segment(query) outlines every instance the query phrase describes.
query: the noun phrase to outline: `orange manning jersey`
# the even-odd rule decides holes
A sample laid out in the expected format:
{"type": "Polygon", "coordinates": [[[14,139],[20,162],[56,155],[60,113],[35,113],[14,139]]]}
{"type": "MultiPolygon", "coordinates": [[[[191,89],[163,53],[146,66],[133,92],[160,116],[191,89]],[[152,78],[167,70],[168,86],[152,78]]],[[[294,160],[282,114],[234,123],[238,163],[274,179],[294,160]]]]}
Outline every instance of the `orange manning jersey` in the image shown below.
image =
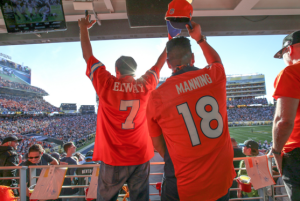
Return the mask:
{"type": "MultiPolygon", "coordinates": [[[[288,97],[298,99],[300,99],[300,62],[297,63],[289,66],[282,70],[278,75],[275,80],[274,85],[275,90],[273,96],[276,100],[277,99],[281,97],[288,97]]],[[[286,153],[291,151],[296,148],[300,147],[300,102],[296,113],[296,117],[294,121],[294,127],[292,132],[288,140],[284,146],[282,151],[286,153]]]]}
{"type": "Polygon", "coordinates": [[[235,175],[233,164],[233,150],[228,129],[226,98],[226,76],[222,64],[218,63],[214,63],[204,68],[186,72],[169,78],[156,90],[151,93],[147,109],[147,115],[148,125],[151,137],[156,137],[162,134],[165,140],[169,154],[174,166],[175,176],[177,180],[177,187],[180,200],[185,201],[198,200],[213,201],[227,194],[228,190],[231,186],[235,175]]]}
{"type": "Polygon", "coordinates": [[[99,103],[97,117],[97,126],[93,160],[96,161],[102,161],[108,165],[121,166],[137,165],[142,164],[148,161],[154,156],[154,152],[152,142],[150,138],[146,118],[146,108],[150,92],[156,88],[159,76],[159,70],[155,65],[140,78],[136,80],[131,76],[126,76],[119,79],[109,73],[101,62],[98,61],[95,57],[91,56],[88,61],[86,74],[91,80],[99,98],[99,103]]]}

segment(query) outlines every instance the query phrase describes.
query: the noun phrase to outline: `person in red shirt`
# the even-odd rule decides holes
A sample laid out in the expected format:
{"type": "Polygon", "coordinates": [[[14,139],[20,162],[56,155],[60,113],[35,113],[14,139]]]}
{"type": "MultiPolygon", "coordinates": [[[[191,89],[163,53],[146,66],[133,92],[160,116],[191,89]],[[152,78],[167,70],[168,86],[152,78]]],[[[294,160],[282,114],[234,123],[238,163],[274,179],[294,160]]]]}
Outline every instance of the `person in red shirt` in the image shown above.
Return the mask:
{"type": "Polygon", "coordinates": [[[277,101],[276,110],[273,125],[273,142],[272,151],[279,171],[282,175],[283,182],[287,191],[287,193],[291,201],[300,201],[300,109],[299,105],[300,93],[300,31],[297,31],[290,34],[284,38],[282,49],[275,54],[274,58],[282,58],[287,65],[278,75],[275,80],[274,85],[275,90],[273,96],[277,101]]]}
{"type": "Polygon", "coordinates": [[[99,175],[97,200],[116,200],[119,191],[126,182],[130,192],[130,199],[138,201],[149,201],[149,175],[150,165],[149,161],[154,155],[153,146],[148,131],[146,119],[146,107],[150,94],[156,87],[159,81],[159,73],[166,60],[166,51],[164,50],[153,67],[149,70],[139,79],[133,79],[137,65],[132,57],[122,56],[117,60],[115,66],[116,76],[111,75],[106,69],[104,65],[93,56],[88,34],[88,29],[92,26],[94,22],[89,22],[88,17],[79,20],[83,56],[87,64],[86,74],[92,82],[93,85],[99,98],[99,103],[97,117],[97,125],[93,159],[95,161],[102,161],[99,175]]]}
{"type": "Polygon", "coordinates": [[[192,30],[187,26],[190,35],[199,45],[202,50],[208,64],[205,68],[201,69],[194,67],[195,58],[192,52],[189,39],[182,37],[174,38],[167,43],[167,63],[174,73],[161,86],[151,93],[147,108],[147,117],[149,132],[153,142],[154,147],[164,159],[165,163],[165,175],[162,190],[162,200],[179,200],[183,201],[200,200],[206,201],[225,200],[229,200],[229,190],[236,174],[233,165],[233,150],[228,129],[226,98],[226,75],[220,58],[218,54],[206,41],[206,37],[202,35],[200,25],[191,21],[193,28],[192,30]]]}

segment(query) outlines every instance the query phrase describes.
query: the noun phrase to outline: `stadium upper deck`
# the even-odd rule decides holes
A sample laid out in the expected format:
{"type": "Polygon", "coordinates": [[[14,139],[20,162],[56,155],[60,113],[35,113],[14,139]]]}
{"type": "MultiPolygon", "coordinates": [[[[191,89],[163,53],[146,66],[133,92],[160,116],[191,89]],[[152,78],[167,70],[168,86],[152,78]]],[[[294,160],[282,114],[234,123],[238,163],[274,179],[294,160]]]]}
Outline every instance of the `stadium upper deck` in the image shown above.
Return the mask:
{"type": "Polygon", "coordinates": [[[265,77],[261,74],[252,74],[250,75],[228,75],[227,78],[226,88],[227,90],[227,97],[230,101],[231,100],[239,98],[251,97],[252,98],[266,95],[265,77]]]}

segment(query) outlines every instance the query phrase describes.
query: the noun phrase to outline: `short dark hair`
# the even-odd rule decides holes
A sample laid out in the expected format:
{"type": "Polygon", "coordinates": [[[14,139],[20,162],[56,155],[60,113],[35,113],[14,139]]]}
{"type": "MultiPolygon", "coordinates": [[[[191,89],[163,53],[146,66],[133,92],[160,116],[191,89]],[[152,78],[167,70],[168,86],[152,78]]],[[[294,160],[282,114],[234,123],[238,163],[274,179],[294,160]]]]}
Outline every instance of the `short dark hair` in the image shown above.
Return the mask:
{"type": "Polygon", "coordinates": [[[137,67],[137,64],[133,58],[128,56],[121,56],[115,63],[115,67],[117,68],[121,75],[134,75],[137,67]]]}
{"type": "Polygon", "coordinates": [[[29,149],[28,153],[32,152],[36,152],[43,153],[44,151],[43,147],[39,144],[36,144],[32,145],[29,149]]]}
{"type": "Polygon", "coordinates": [[[64,144],[63,147],[65,152],[67,153],[68,149],[73,145],[73,142],[68,142],[64,144]]]}
{"type": "Polygon", "coordinates": [[[176,37],[168,41],[166,45],[166,48],[168,56],[169,56],[170,53],[173,53],[173,50],[177,50],[176,53],[176,57],[181,59],[182,58],[186,57],[187,55],[191,55],[187,53],[192,53],[190,41],[189,39],[183,36],[179,36],[181,37],[176,37]],[[179,50],[181,51],[178,51],[179,50]]]}

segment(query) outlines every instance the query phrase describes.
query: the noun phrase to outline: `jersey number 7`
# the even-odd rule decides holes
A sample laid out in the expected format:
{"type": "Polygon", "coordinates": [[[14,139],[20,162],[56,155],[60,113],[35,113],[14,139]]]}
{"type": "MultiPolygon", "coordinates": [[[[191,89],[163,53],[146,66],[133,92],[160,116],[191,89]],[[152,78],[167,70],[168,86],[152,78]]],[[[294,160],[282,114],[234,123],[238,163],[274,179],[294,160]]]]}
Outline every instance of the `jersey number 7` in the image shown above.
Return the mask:
{"type": "Polygon", "coordinates": [[[138,112],[140,105],[140,101],[138,100],[121,100],[120,105],[120,111],[127,111],[129,106],[130,108],[131,106],[131,110],[125,121],[125,123],[122,123],[122,129],[134,129],[135,127],[134,119],[136,116],[138,112]]]}
{"type": "MultiPolygon", "coordinates": [[[[215,98],[214,98],[210,96],[202,96],[197,102],[195,107],[197,115],[201,118],[200,123],[200,128],[202,132],[206,137],[211,138],[217,138],[221,136],[223,132],[223,119],[220,113],[219,112],[219,107],[218,103],[215,98]]],[[[199,135],[192,115],[188,103],[184,103],[176,106],[179,114],[183,117],[187,130],[189,134],[192,145],[193,146],[200,145],[201,143],[199,135]]]]}

